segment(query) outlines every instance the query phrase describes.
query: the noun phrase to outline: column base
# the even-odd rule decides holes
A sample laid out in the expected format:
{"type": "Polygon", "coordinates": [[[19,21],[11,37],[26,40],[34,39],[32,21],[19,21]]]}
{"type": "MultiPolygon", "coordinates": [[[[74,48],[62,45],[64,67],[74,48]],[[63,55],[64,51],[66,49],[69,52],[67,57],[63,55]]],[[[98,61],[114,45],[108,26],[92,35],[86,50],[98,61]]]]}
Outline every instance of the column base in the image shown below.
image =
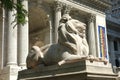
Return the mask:
{"type": "Polygon", "coordinates": [[[21,68],[15,65],[10,65],[5,67],[1,70],[0,71],[0,80],[17,80],[18,75],[18,71],[22,69],[21,68]]]}
{"type": "Polygon", "coordinates": [[[15,66],[13,67],[17,66],[17,63],[13,62],[9,62],[5,65],[10,66],[15,66]]]}
{"type": "Polygon", "coordinates": [[[22,69],[27,69],[26,64],[27,63],[22,63],[18,65],[20,66],[19,67],[22,69]]]}
{"type": "Polygon", "coordinates": [[[88,60],[84,60],[82,61],[81,61],[73,63],[65,64],[60,66],[58,65],[49,66],[45,67],[39,67],[35,69],[31,69],[27,70],[19,71],[18,78],[18,80],[30,80],[28,79],[33,80],[116,80],[118,76],[117,74],[113,73],[112,69],[110,64],[104,64],[103,62],[99,62],[93,61],[95,62],[91,62],[88,60]]]}

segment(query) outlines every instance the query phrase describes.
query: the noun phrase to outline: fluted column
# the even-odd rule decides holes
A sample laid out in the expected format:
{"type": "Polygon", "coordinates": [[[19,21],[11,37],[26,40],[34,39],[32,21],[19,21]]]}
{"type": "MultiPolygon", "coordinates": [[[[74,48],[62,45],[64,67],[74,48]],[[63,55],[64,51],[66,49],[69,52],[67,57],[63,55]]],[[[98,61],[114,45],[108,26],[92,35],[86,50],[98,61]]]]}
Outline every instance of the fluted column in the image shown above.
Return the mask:
{"type": "Polygon", "coordinates": [[[14,25],[16,25],[16,21],[14,21],[15,19],[15,15],[13,14],[16,14],[16,10],[14,8],[12,11],[8,11],[8,24],[7,28],[8,26],[7,35],[7,57],[6,55],[7,59],[7,63],[6,61],[7,66],[16,65],[17,65],[17,26],[14,25]]]}
{"type": "Polygon", "coordinates": [[[98,56],[96,54],[96,44],[95,31],[95,15],[91,14],[90,15],[88,18],[88,37],[89,49],[89,51],[90,49],[89,54],[94,56],[94,57],[98,56]]]}
{"type": "MultiPolygon", "coordinates": [[[[28,45],[29,41],[29,37],[28,39],[29,35],[28,24],[28,16],[26,16],[26,18],[27,22],[23,25],[19,25],[18,30],[18,62],[19,66],[25,66],[26,64],[26,58],[28,54],[29,49],[28,51],[29,43],[28,45]]],[[[22,0],[22,3],[24,7],[24,9],[28,11],[28,0],[22,0]]]]}
{"type": "Polygon", "coordinates": [[[54,42],[57,43],[58,41],[58,30],[59,22],[61,18],[61,14],[62,4],[60,2],[56,1],[55,4],[55,20],[54,18],[55,22],[54,20],[55,24],[55,25],[54,33],[55,31],[54,35],[55,33],[54,42]]]}

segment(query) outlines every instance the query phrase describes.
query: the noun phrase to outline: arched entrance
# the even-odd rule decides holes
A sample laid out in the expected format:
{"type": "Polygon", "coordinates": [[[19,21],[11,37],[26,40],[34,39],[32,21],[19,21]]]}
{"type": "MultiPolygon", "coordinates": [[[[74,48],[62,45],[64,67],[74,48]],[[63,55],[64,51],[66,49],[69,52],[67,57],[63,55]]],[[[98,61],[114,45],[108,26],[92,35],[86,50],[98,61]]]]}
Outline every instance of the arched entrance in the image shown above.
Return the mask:
{"type": "Polygon", "coordinates": [[[37,6],[31,6],[33,7],[29,7],[29,35],[30,33],[29,39],[30,47],[34,45],[36,45],[40,47],[50,43],[50,35],[49,20],[47,14],[44,9],[41,8],[37,6]]]}

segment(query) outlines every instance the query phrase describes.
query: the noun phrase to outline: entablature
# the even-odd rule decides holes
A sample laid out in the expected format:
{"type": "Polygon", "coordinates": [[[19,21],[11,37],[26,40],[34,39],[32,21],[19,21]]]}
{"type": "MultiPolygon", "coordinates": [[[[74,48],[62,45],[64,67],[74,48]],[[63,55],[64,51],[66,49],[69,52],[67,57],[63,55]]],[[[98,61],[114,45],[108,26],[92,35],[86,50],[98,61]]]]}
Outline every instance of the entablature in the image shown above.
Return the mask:
{"type": "Polygon", "coordinates": [[[93,8],[104,12],[106,9],[111,8],[111,3],[109,1],[103,0],[66,0],[77,4],[84,4],[85,5],[93,8]]]}

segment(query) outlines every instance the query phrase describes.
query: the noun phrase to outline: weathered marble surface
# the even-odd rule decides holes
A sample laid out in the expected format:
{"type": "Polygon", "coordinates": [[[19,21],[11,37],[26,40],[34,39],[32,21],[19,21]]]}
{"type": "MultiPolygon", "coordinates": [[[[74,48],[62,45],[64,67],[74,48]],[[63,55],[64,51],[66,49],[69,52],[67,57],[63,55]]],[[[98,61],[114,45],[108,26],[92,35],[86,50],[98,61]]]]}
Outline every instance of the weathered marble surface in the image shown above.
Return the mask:
{"type": "Polygon", "coordinates": [[[67,62],[79,59],[87,58],[88,57],[89,49],[86,38],[85,34],[86,34],[85,32],[86,28],[86,24],[83,23],[77,20],[73,19],[68,15],[70,14],[67,14],[63,15],[63,16],[60,21],[60,24],[58,28],[58,36],[59,34],[58,43],[56,44],[48,45],[47,47],[47,45],[42,48],[41,47],[41,51],[37,46],[33,46],[30,52],[30,53],[27,58],[27,67],[29,68],[33,68],[38,65],[40,64],[49,65],[57,64],[61,65],[67,62]]]}
{"type": "Polygon", "coordinates": [[[40,68],[39,66],[34,69],[28,69],[30,70],[26,69],[28,70],[19,71],[18,80],[116,80],[116,79],[118,75],[113,73],[112,69],[110,64],[105,64],[102,62],[96,62],[98,61],[91,62],[88,60],[83,60],[81,61],[80,61],[72,63],[63,64],[62,66],[56,65],[47,66],[43,67],[40,68]]]}

